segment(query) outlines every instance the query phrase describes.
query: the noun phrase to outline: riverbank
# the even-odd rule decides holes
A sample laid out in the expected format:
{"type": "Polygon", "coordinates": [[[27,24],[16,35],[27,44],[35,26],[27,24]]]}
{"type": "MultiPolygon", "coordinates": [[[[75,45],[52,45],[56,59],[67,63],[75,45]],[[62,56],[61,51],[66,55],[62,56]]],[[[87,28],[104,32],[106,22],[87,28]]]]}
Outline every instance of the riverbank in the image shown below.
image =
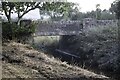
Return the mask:
{"type": "Polygon", "coordinates": [[[66,78],[68,80],[70,77],[73,80],[77,79],[88,80],[109,80],[109,77],[103,76],[105,75],[96,74],[87,70],[83,69],[79,67],[67,64],[67,62],[63,62],[58,59],[56,59],[53,57],[47,55],[42,52],[36,50],[32,47],[30,45],[24,44],[14,42],[11,42],[7,43],[3,43],[2,64],[3,69],[2,70],[2,78],[38,78],[47,79],[49,80],[51,78],[57,79],[66,78]]]}

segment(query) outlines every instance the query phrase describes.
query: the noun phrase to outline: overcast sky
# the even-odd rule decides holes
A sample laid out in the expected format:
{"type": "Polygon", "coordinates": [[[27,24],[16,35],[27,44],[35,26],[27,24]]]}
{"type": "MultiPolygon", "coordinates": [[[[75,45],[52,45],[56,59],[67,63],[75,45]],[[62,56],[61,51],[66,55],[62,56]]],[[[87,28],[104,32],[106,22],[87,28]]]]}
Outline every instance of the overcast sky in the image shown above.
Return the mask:
{"type": "MultiPolygon", "coordinates": [[[[100,4],[100,8],[103,10],[104,9],[109,9],[111,5],[112,2],[116,0],[68,0],[66,1],[78,3],[81,9],[80,10],[81,12],[92,11],[90,10],[95,10],[96,6],[96,4],[100,4]]],[[[32,11],[31,11],[27,14],[23,17],[25,18],[30,19],[32,18],[33,19],[40,19],[39,11],[40,10],[36,9],[32,11]]],[[[14,18],[18,16],[14,14],[14,15],[11,16],[14,17],[14,18]]]]}
{"type": "Polygon", "coordinates": [[[112,2],[116,0],[69,0],[67,1],[74,2],[75,2],[79,4],[81,8],[80,12],[81,11],[84,12],[88,11],[95,10],[96,6],[96,4],[100,4],[100,8],[103,10],[104,9],[109,9],[111,5],[112,2]]]}

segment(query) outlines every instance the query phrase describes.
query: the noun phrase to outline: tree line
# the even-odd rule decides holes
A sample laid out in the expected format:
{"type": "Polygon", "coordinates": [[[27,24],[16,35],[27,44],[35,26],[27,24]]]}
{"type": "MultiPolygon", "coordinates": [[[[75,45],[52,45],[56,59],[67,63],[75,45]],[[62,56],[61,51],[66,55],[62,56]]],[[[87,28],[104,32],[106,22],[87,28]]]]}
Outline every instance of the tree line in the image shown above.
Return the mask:
{"type": "MultiPolygon", "coordinates": [[[[116,19],[116,15],[119,15],[115,13],[118,11],[120,11],[116,8],[116,4],[120,1],[119,0],[115,0],[111,5],[111,8],[108,10],[105,9],[103,10],[100,9],[100,4],[96,4],[96,10],[94,10],[87,12],[81,12],[78,4],[66,2],[10,2],[6,0],[5,2],[2,2],[2,11],[5,15],[9,23],[11,23],[12,22],[11,17],[11,16],[13,13],[17,13],[17,23],[19,24],[21,19],[22,19],[24,15],[25,15],[29,12],[33,10],[38,8],[39,10],[40,15],[48,14],[46,15],[50,16],[51,21],[52,20],[64,20],[62,19],[67,20],[81,20],[85,18],[94,18],[100,20],[109,20],[116,19]]],[[[43,17],[40,18],[43,19],[43,17]]]]}

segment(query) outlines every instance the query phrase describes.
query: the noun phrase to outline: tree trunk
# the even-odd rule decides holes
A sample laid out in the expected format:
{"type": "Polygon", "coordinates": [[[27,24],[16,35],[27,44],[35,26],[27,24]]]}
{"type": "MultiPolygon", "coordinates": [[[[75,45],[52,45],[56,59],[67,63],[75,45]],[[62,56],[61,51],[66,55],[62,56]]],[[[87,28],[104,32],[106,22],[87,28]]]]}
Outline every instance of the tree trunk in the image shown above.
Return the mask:
{"type": "Polygon", "coordinates": [[[17,25],[20,25],[20,18],[21,20],[20,14],[20,10],[18,10],[18,18],[17,25]]]}
{"type": "Polygon", "coordinates": [[[10,16],[7,18],[9,23],[12,23],[10,16]]]}
{"type": "Polygon", "coordinates": [[[22,19],[18,18],[17,25],[20,25],[20,20],[22,19]]]}

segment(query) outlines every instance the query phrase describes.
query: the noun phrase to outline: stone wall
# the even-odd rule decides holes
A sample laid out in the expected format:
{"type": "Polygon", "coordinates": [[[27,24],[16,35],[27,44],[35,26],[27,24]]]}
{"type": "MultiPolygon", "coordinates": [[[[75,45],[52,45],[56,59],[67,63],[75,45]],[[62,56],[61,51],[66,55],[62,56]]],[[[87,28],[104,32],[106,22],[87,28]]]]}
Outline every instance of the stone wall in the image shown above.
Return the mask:
{"type": "Polygon", "coordinates": [[[82,29],[85,29],[90,27],[105,26],[116,26],[117,24],[117,20],[98,20],[92,19],[88,20],[90,19],[86,20],[87,19],[80,21],[41,21],[37,22],[39,23],[37,27],[36,28],[36,33],[34,34],[39,35],[79,35],[82,31],[82,29]]]}
{"type": "Polygon", "coordinates": [[[39,22],[39,23],[36,29],[36,35],[76,35],[80,33],[81,33],[81,29],[83,29],[83,26],[81,21],[63,21],[57,22],[59,21],[49,22],[51,21],[47,22],[39,22]]]}
{"type": "Polygon", "coordinates": [[[91,20],[85,20],[87,19],[83,20],[84,29],[85,28],[89,27],[93,27],[96,26],[94,27],[101,26],[116,26],[117,24],[117,20],[93,20],[95,19],[91,20]]]}

